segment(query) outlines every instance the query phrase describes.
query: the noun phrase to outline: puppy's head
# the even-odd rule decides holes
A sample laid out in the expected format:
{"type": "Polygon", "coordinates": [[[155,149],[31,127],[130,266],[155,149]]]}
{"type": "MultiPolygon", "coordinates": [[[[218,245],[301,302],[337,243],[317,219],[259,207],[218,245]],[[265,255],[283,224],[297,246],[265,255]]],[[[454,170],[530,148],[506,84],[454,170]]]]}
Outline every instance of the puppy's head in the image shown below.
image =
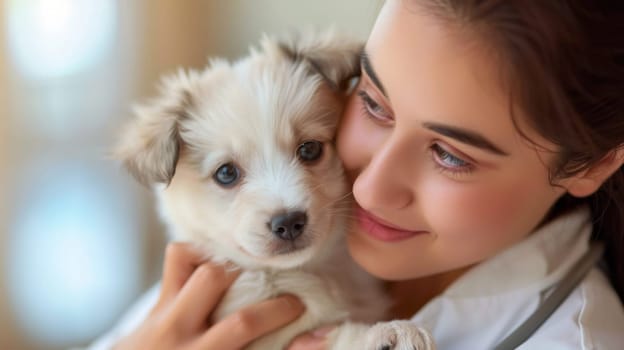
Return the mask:
{"type": "Polygon", "coordinates": [[[248,57],[233,63],[218,60],[202,71],[181,72],[164,80],[160,98],[135,110],[137,117],[126,129],[116,152],[134,176],[145,184],[156,184],[161,211],[175,238],[196,243],[214,254],[248,267],[261,265],[278,268],[288,268],[305,263],[335,241],[344,224],[347,197],[349,192],[333,142],[337,125],[345,100],[345,82],[358,73],[361,44],[352,40],[339,39],[330,32],[321,35],[307,36],[288,42],[265,38],[259,50],[253,50],[248,57]]]}

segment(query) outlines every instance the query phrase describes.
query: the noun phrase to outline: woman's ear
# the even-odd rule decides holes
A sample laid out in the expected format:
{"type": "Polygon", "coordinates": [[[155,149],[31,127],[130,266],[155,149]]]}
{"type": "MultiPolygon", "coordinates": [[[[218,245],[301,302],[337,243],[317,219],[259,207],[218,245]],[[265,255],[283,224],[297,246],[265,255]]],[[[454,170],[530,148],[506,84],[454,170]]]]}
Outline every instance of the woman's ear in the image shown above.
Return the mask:
{"type": "Polygon", "coordinates": [[[586,197],[596,192],[605,181],[615,172],[623,166],[624,162],[624,146],[621,146],[611,151],[599,161],[583,171],[575,175],[562,180],[561,185],[566,189],[568,193],[575,197],[586,197]]]}

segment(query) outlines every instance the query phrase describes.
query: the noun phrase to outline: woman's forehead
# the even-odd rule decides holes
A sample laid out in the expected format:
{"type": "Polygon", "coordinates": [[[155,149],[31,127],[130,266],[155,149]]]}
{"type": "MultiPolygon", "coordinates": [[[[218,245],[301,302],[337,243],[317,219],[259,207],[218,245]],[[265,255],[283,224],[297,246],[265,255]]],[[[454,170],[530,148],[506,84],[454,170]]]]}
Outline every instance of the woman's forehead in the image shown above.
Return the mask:
{"type": "Polygon", "coordinates": [[[382,9],[365,48],[364,72],[374,85],[381,87],[396,118],[408,119],[420,124],[434,122],[476,131],[503,148],[512,149],[526,145],[515,127],[520,126],[524,134],[539,142],[540,138],[531,130],[524,125],[524,118],[519,108],[514,108],[514,120],[512,120],[511,100],[503,82],[501,65],[492,51],[472,33],[458,31],[458,27],[452,26],[421,11],[415,11],[402,5],[404,1],[388,1],[382,9]]]}

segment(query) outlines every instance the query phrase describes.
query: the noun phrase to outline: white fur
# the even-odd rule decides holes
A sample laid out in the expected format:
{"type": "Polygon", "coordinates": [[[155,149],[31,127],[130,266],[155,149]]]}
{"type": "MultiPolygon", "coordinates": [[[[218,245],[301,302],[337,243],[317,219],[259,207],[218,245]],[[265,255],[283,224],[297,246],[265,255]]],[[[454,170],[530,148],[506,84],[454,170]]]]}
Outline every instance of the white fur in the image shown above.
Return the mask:
{"type": "MultiPolygon", "coordinates": [[[[232,64],[217,60],[201,72],[181,72],[165,80],[161,97],[146,106],[137,108],[138,120],[129,127],[118,152],[138,178],[170,183],[155,186],[161,214],[175,240],[192,242],[203,249],[212,261],[235,263],[244,270],[213,315],[216,321],[246,306],[284,293],[297,295],[307,305],[305,314],[288,326],[251,344],[250,349],[279,349],[285,347],[296,335],[323,325],[344,322],[330,335],[336,349],[356,349],[391,344],[392,334],[376,331],[374,339],[367,341],[365,335],[372,328],[364,324],[382,320],[389,303],[378,283],[359,268],[349,257],[344,240],[349,218],[350,196],[341,165],[333,146],[334,135],[346,94],[337,88],[343,79],[349,78],[357,69],[360,43],[338,39],[332,33],[317,37],[305,37],[304,47],[292,48],[299,55],[294,59],[274,39],[264,38],[261,49],[232,64]],[[308,218],[305,232],[294,241],[285,241],[273,235],[267,225],[273,215],[293,210],[306,211],[308,218]],[[226,163],[234,163],[240,170],[242,179],[233,187],[222,187],[212,178],[217,168],[226,163]],[[296,158],[297,147],[310,139],[323,142],[323,153],[321,159],[309,165],[296,158]],[[280,253],[285,249],[294,249],[287,253],[280,253]]],[[[426,341],[417,349],[433,349],[431,341],[426,341]]],[[[398,328],[414,328],[418,335],[421,331],[414,325],[405,324],[398,328]]]]}

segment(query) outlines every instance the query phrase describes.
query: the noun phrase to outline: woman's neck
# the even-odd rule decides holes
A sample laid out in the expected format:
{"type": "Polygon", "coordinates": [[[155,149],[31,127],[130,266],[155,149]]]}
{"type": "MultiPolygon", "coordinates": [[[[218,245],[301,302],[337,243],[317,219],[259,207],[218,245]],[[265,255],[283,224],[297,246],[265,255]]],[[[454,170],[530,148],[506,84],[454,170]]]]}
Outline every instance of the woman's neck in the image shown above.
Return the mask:
{"type": "Polygon", "coordinates": [[[388,292],[394,301],[394,305],[390,308],[389,319],[393,320],[400,319],[409,319],[415,315],[422,307],[435,297],[439,295],[456,280],[473,266],[463,268],[430,276],[415,279],[400,281],[393,281],[386,284],[388,292]]]}

